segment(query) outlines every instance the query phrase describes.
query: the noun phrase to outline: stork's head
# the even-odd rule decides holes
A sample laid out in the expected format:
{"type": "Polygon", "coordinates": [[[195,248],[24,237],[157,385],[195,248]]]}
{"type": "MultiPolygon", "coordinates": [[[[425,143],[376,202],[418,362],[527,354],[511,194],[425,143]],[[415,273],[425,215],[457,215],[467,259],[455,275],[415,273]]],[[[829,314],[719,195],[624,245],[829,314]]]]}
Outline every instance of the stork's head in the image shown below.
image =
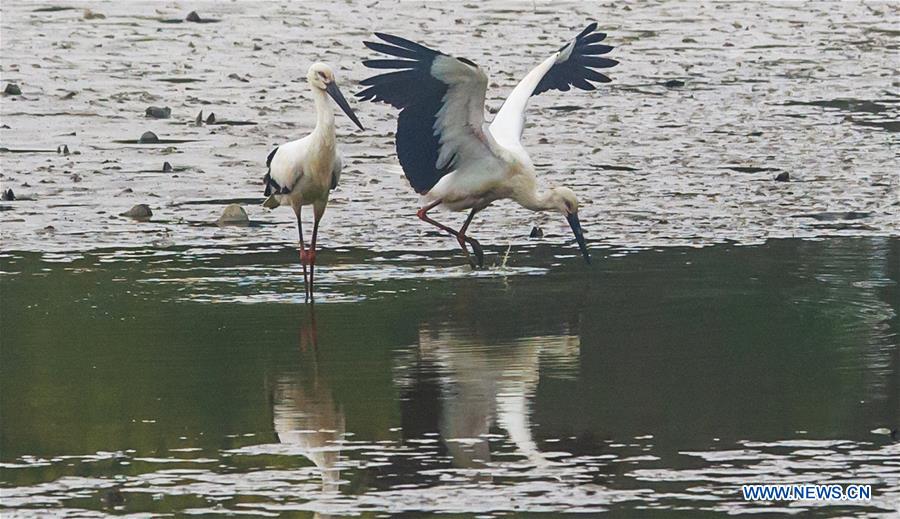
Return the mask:
{"type": "Polygon", "coordinates": [[[326,90],[328,84],[335,82],[335,76],[333,70],[329,65],[321,62],[316,62],[309,67],[307,77],[308,82],[313,86],[321,90],[326,90]]]}
{"type": "Polygon", "coordinates": [[[311,65],[308,71],[307,79],[312,88],[326,92],[353,122],[362,130],[364,129],[354,112],[350,107],[337,85],[334,73],[330,66],[324,63],[318,62],[311,65]]]}
{"type": "Polygon", "coordinates": [[[586,262],[590,265],[590,255],[586,245],[583,233],[578,216],[578,201],[574,191],[566,187],[557,187],[552,189],[550,197],[551,202],[556,209],[563,213],[567,220],[574,234],[582,254],[586,262]]]}

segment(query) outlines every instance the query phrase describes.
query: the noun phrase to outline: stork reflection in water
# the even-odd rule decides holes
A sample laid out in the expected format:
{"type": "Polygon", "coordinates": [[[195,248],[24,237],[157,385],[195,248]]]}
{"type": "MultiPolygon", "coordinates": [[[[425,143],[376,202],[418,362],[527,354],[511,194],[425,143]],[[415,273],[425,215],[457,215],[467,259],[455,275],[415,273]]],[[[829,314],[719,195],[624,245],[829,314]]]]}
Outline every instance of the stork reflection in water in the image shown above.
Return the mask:
{"type": "Polygon", "coordinates": [[[339,490],[340,471],[338,467],[345,434],[345,418],[342,408],[337,403],[327,378],[319,372],[317,332],[314,309],[310,307],[310,319],[302,325],[299,333],[300,349],[296,364],[291,365],[291,370],[280,375],[276,380],[273,397],[273,425],[278,441],[290,447],[290,453],[302,455],[311,461],[321,473],[323,492],[335,492],[339,490]]]}

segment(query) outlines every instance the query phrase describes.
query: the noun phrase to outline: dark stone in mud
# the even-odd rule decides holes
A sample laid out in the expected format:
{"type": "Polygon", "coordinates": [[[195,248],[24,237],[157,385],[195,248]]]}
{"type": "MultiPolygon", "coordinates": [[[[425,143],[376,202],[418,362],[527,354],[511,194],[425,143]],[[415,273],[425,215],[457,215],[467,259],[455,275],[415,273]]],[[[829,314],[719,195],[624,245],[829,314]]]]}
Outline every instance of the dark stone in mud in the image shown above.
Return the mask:
{"type": "Polygon", "coordinates": [[[243,208],[238,204],[229,204],[224,210],[217,222],[219,226],[233,225],[234,226],[249,226],[250,222],[247,214],[243,208]]]}
{"type": "Polygon", "coordinates": [[[14,201],[16,198],[12,189],[6,189],[8,190],[2,192],[2,195],[0,195],[0,200],[7,201],[14,201]]]}
{"type": "Polygon", "coordinates": [[[195,120],[195,124],[200,127],[203,123],[203,114],[202,109],[197,116],[195,120]]]}
{"type": "Polygon", "coordinates": [[[169,118],[171,114],[171,109],[168,107],[163,107],[151,106],[146,109],[146,116],[151,118],[164,119],[169,118]]]}
{"type": "Polygon", "coordinates": [[[148,132],[144,132],[138,140],[138,143],[144,144],[145,143],[159,143],[159,139],[157,135],[150,131],[146,131],[148,132]]]}
{"type": "Polygon", "coordinates": [[[172,172],[173,170],[173,168],[171,164],[167,161],[165,161],[163,165],[162,170],[164,172],[172,172]]]}
{"type": "Polygon", "coordinates": [[[149,206],[145,204],[137,204],[129,210],[125,212],[120,214],[120,216],[124,216],[139,220],[146,220],[152,217],[152,212],[149,206]]]}
{"type": "Polygon", "coordinates": [[[530,238],[534,239],[539,238],[543,238],[544,234],[541,228],[537,226],[534,226],[531,231],[529,237],[530,238]]]}
{"type": "Polygon", "coordinates": [[[685,84],[685,82],[680,80],[672,79],[672,80],[665,81],[664,86],[668,88],[672,88],[683,87],[685,84]]]}
{"type": "Polygon", "coordinates": [[[208,117],[206,119],[206,123],[209,124],[214,124],[216,120],[215,115],[214,113],[210,113],[208,117]]]}
{"type": "Polygon", "coordinates": [[[191,11],[184,20],[188,22],[199,23],[214,23],[219,21],[218,19],[206,18],[201,18],[196,11],[191,11]]]}
{"type": "Polygon", "coordinates": [[[70,153],[70,151],[67,145],[64,145],[62,150],[62,154],[65,155],[69,155],[70,153]]]}
{"type": "Polygon", "coordinates": [[[22,93],[20,87],[14,83],[8,83],[4,89],[4,93],[8,95],[21,95],[22,93]]]}
{"type": "Polygon", "coordinates": [[[790,180],[790,176],[788,172],[781,172],[781,173],[777,175],[774,179],[775,181],[780,182],[789,182],[790,180]]]}

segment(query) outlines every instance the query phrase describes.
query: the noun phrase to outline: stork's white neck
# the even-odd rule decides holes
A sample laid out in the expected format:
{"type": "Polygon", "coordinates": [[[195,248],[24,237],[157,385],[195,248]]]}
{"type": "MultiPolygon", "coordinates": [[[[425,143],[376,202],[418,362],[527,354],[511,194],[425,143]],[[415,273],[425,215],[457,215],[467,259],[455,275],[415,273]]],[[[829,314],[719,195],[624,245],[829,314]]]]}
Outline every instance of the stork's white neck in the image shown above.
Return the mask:
{"type": "Polygon", "coordinates": [[[318,88],[311,86],[312,93],[314,98],[317,117],[316,126],[314,132],[319,135],[333,137],[335,132],[334,121],[335,121],[333,109],[328,96],[326,92],[318,88]]]}
{"type": "Polygon", "coordinates": [[[527,188],[515,193],[513,199],[522,206],[532,211],[543,211],[554,210],[557,209],[552,190],[548,190],[538,193],[536,185],[532,184],[527,188]]]}

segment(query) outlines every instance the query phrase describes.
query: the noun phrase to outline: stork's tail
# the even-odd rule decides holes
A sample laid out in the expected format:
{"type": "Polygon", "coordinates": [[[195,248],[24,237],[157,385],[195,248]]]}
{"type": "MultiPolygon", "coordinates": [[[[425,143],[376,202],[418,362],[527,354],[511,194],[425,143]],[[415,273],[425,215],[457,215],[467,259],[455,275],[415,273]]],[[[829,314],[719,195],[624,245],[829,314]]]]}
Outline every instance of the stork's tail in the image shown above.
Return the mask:
{"type": "Polygon", "coordinates": [[[267,173],[263,178],[265,188],[263,195],[267,197],[263,204],[263,206],[269,209],[273,209],[280,206],[280,199],[279,194],[285,194],[291,192],[288,188],[280,186],[271,176],[271,163],[279,148],[275,147],[269,154],[266,161],[266,165],[268,169],[267,173]]]}
{"type": "Polygon", "coordinates": [[[270,210],[280,206],[279,196],[277,196],[283,189],[271,177],[270,173],[267,173],[263,179],[265,187],[264,194],[267,198],[262,205],[270,210]]]}

